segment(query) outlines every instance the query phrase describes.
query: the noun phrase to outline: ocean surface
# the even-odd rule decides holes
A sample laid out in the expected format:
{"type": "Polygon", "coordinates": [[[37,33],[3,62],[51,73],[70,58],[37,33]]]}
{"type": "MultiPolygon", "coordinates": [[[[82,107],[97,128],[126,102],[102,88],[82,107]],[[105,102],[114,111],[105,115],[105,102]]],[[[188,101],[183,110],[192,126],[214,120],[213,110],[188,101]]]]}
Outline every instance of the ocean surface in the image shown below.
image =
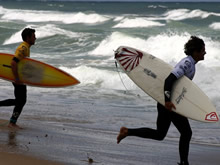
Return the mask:
{"type": "MultiPolygon", "coordinates": [[[[32,124],[31,128],[38,127],[64,127],[68,136],[77,133],[95,139],[96,135],[100,138],[99,131],[105,131],[112,135],[116,144],[116,136],[121,126],[134,127],[156,127],[155,122],[157,117],[156,102],[143,92],[119,69],[115,67],[114,52],[121,45],[133,47],[148,52],[174,66],[180,60],[185,57],[183,47],[192,34],[204,39],[206,46],[206,53],[205,60],[198,63],[196,74],[193,80],[210,98],[220,115],[220,15],[220,3],[137,3],[71,2],[35,1],[6,1],[0,0],[0,52],[13,54],[21,41],[21,32],[24,28],[29,27],[36,29],[36,35],[37,39],[35,45],[31,47],[31,57],[45,62],[55,66],[71,74],[81,82],[80,85],[63,88],[46,88],[28,87],[28,101],[19,120],[19,124],[27,123],[27,127],[32,124]]],[[[192,143],[220,146],[220,123],[208,124],[190,120],[193,132],[192,143]]],[[[10,82],[0,80],[0,100],[13,97],[13,87],[10,82]]],[[[179,133],[172,124],[166,138],[170,142],[178,142],[179,133]]],[[[1,118],[8,120],[12,112],[12,107],[1,107],[1,118]]],[[[68,153],[75,150],[67,147],[68,153]]],[[[72,159],[64,159],[70,163],[72,159]]]]}

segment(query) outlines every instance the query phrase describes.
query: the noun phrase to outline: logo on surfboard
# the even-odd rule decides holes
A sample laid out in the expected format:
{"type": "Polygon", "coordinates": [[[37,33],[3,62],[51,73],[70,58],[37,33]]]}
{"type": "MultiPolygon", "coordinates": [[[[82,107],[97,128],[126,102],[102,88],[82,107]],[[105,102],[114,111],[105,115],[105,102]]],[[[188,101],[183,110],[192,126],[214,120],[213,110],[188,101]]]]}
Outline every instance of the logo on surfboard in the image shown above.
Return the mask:
{"type": "Polygon", "coordinates": [[[218,121],[219,120],[218,115],[214,112],[210,112],[212,113],[207,114],[205,120],[210,121],[218,121]]]}
{"type": "Polygon", "coordinates": [[[157,78],[157,75],[154,73],[149,69],[145,68],[144,71],[145,74],[146,72],[146,75],[150,76],[155,79],[157,78]]]}
{"type": "Polygon", "coordinates": [[[187,94],[187,90],[184,86],[181,93],[175,100],[178,105],[181,101],[181,99],[182,101],[186,92],[187,94]]]}
{"type": "Polygon", "coordinates": [[[125,71],[129,72],[133,70],[133,69],[139,65],[140,61],[141,58],[142,60],[143,54],[143,53],[139,51],[132,49],[126,48],[122,48],[120,52],[116,52],[115,57],[116,58],[117,58],[121,65],[125,70],[125,71]]]}

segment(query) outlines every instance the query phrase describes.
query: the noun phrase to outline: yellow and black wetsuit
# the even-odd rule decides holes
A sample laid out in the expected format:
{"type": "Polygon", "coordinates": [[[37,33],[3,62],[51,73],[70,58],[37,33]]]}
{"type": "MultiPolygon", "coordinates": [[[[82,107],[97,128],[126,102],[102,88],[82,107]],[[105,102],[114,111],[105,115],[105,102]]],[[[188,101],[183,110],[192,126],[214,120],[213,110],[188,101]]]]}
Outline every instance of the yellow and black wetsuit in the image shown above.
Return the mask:
{"type": "MultiPolygon", "coordinates": [[[[21,113],[24,105],[25,105],[26,101],[27,93],[26,85],[20,84],[18,84],[12,83],[14,87],[14,91],[15,99],[9,99],[1,101],[0,102],[0,106],[15,106],[13,112],[12,117],[11,115],[10,123],[12,123],[16,124],[17,120],[21,113]]],[[[18,47],[15,52],[15,56],[14,56],[13,60],[18,63],[23,59],[30,56],[30,45],[26,42],[22,42],[18,47]]]]}
{"type": "Polygon", "coordinates": [[[30,57],[30,45],[26,42],[25,41],[21,43],[17,48],[15,52],[15,58],[13,58],[19,61],[26,57],[30,57]]]}

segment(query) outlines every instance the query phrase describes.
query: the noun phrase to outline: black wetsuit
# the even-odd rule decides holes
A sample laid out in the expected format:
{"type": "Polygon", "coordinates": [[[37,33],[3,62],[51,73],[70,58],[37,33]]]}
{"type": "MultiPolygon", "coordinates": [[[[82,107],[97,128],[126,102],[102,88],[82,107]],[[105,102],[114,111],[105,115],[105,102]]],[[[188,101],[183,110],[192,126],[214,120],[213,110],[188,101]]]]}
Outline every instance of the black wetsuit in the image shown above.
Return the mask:
{"type": "MultiPolygon", "coordinates": [[[[180,160],[182,164],[188,164],[188,160],[189,146],[192,134],[192,132],[188,119],[172,111],[172,112],[168,110],[162,105],[158,103],[157,106],[158,112],[157,125],[157,129],[146,128],[128,129],[128,136],[136,136],[144,138],[148,138],[156,140],[163,140],[165,137],[167,133],[170,126],[171,122],[173,123],[180,133],[179,150],[180,156],[180,160]]],[[[165,95],[165,99],[166,101],[170,101],[171,96],[171,92],[173,84],[176,80],[184,75],[191,79],[194,77],[195,71],[195,65],[196,63],[194,59],[190,56],[188,56],[180,61],[175,67],[171,73],[167,78],[165,81],[164,90],[165,95]]]]}
{"type": "Polygon", "coordinates": [[[12,116],[10,120],[11,123],[16,124],[17,120],[20,115],[24,105],[25,105],[26,101],[27,93],[26,85],[20,85],[13,83],[14,89],[14,91],[15,99],[9,99],[1,101],[0,102],[0,106],[15,106],[13,112],[12,116]]]}

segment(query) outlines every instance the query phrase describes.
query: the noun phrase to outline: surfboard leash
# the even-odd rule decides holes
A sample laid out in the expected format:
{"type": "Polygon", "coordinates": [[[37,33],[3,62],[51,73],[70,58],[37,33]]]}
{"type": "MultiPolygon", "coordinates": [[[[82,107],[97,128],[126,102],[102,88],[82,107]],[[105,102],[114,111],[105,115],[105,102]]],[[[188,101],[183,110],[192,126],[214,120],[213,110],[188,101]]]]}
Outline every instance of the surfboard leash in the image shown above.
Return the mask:
{"type": "Polygon", "coordinates": [[[128,90],[124,83],[118,68],[117,61],[115,59],[115,63],[116,69],[117,71],[121,81],[126,91],[127,93],[128,91],[128,90]]]}

